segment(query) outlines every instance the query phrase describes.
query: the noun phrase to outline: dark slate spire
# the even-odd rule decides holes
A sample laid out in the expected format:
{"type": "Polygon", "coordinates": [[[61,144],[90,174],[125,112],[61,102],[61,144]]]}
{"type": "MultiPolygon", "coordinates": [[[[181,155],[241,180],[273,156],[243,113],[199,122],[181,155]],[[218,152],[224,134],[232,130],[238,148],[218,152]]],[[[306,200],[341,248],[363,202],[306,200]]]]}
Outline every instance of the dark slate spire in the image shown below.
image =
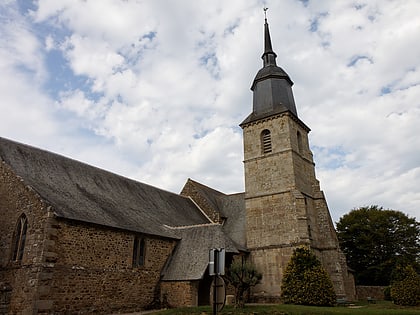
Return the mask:
{"type": "Polygon", "coordinates": [[[283,112],[289,111],[297,117],[297,113],[292,90],[293,83],[289,76],[282,68],[277,66],[276,61],[277,54],[273,51],[272,46],[268,23],[265,17],[264,32],[264,52],[262,56],[263,62],[263,66],[258,72],[250,89],[253,91],[253,111],[241,125],[283,112]]]}
{"type": "Polygon", "coordinates": [[[268,23],[267,24],[267,20],[265,17],[264,34],[264,52],[262,56],[263,62],[263,66],[265,67],[269,65],[277,66],[276,65],[276,60],[275,60],[277,56],[274,52],[272,48],[271,40],[268,23]]]}

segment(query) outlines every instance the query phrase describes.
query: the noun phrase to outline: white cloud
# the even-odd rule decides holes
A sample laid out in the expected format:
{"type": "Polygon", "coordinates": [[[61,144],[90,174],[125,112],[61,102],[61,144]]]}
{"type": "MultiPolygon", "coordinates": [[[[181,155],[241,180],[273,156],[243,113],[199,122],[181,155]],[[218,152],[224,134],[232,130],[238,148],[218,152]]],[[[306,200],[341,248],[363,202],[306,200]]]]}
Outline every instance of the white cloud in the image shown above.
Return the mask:
{"type": "Polygon", "coordinates": [[[14,23],[1,20],[0,35],[8,40],[0,42],[1,90],[3,97],[0,130],[2,135],[55,151],[165,189],[179,191],[188,176],[222,191],[231,192],[243,190],[242,139],[238,125],[252,110],[252,95],[249,88],[256,73],[262,64],[263,5],[267,5],[271,34],[278,64],[292,77],[299,116],[312,130],[310,137],[321,186],[325,192],[335,221],[353,207],[375,203],[419,216],[419,156],[418,124],[420,113],[419,61],[420,47],[417,43],[420,32],[420,22],[417,16],[420,6],[416,1],[370,1],[365,4],[339,1],[309,1],[306,5],[300,1],[182,1],[134,1],[102,0],[98,1],[40,0],[30,13],[20,12],[12,2],[0,6],[2,16],[14,23]],[[68,77],[68,82],[44,88],[47,83],[59,81],[50,70],[59,67],[68,77]],[[60,53],[62,59],[49,59],[52,52],[60,53]]]}

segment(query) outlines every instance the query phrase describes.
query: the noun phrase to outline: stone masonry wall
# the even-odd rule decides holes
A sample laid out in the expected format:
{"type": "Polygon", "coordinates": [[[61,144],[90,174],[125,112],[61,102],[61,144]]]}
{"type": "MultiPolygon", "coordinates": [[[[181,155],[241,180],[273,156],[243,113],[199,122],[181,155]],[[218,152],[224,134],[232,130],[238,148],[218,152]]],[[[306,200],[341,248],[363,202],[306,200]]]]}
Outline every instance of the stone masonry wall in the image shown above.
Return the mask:
{"type": "Polygon", "coordinates": [[[213,208],[206,198],[203,197],[200,192],[199,193],[193,183],[192,183],[189,179],[183,188],[180,194],[186,197],[190,197],[210,219],[211,220],[216,223],[221,223],[220,213],[215,209],[213,208]]]}
{"type": "Polygon", "coordinates": [[[45,249],[47,242],[44,237],[47,232],[47,224],[50,214],[48,208],[34,191],[28,186],[1,160],[0,165],[0,264],[0,281],[3,285],[8,287],[8,314],[33,314],[33,308],[42,303],[38,295],[38,285],[42,268],[47,264],[46,259],[47,252],[45,249]],[[12,253],[13,235],[19,218],[22,214],[26,215],[28,223],[23,257],[20,262],[11,262],[12,253]]]}
{"type": "Polygon", "coordinates": [[[167,301],[171,307],[178,307],[197,306],[198,302],[198,281],[171,281],[169,282],[162,282],[161,287],[161,291],[162,299],[167,301]]]}
{"type": "Polygon", "coordinates": [[[263,274],[263,280],[253,291],[254,299],[269,301],[278,299],[280,295],[280,288],[283,270],[287,264],[294,248],[300,245],[307,245],[319,252],[320,258],[331,277],[337,294],[352,299],[354,298],[354,284],[352,285],[352,276],[348,274],[347,266],[342,254],[339,249],[338,242],[325,199],[315,175],[315,169],[308,141],[308,128],[292,115],[285,113],[266,118],[243,126],[244,138],[245,198],[247,225],[247,246],[251,252],[251,259],[263,274]],[[270,130],[272,152],[264,152],[261,135],[264,129],[270,130]]]}
{"type": "Polygon", "coordinates": [[[250,258],[253,264],[255,264],[258,270],[263,273],[263,277],[260,283],[251,289],[251,302],[280,302],[281,282],[284,272],[292,254],[294,248],[290,246],[286,246],[288,247],[265,249],[251,251],[250,258]]]}
{"type": "Polygon", "coordinates": [[[57,258],[53,268],[48,290],[46,294],[52,302],[51,310],[58,314],[65,313],[91,312],[102,313],[137,311],[143,309],[153,302],[155,298],[159,298],[159,287],[160,273],[175,244],[175,241],[149,236],[145,237],[145,266],[137,267],[132,266],[133,245],[135,235],[130,232],[109,229],[83,223],[64,220],[57,220],[56,228],[57,232],[56,248],[57,258]]]}
{"type": "Polygon", "coordinates": [[[247,216],[247,245],[249,249],[261,248],[273,246],[288,246],[292,244],[300,243],[300,232],[298,228],[298,216],[294,204],[295,200],[290,193],[279,194],[246,200],[247,216]]]}
{"type": "Polygon", "coordinates": [[[357,298],[357,300],[361,301],[362,300],[367,300],[368,298],[372,298],[376,300],[384,300],[385,298],[385,293],[386,286],[356,286],[357,298]]]}
{"type": "Polygon", "coordinates": [[[153,301],[155,297],[159,298],[159,282],[161,270],[175,245],[175,241],[151,236],[146,237],[146,257],[145,266],[138,268],[132,268],[132,261],[134,233],[55,218],[52,209],[4,163],[0,162],[0,282],[5,289],[1,296],[4,301],[1,306],[2,312],[14,315],[39,314],[77,314],[93,312],[104,314],[114,312],[138,310],[143,308],[153,301]],[[13,236],[18,220],[22,213],[26,215],[28,222],[28,228],[22,262],[11,262],[13,236]]]}

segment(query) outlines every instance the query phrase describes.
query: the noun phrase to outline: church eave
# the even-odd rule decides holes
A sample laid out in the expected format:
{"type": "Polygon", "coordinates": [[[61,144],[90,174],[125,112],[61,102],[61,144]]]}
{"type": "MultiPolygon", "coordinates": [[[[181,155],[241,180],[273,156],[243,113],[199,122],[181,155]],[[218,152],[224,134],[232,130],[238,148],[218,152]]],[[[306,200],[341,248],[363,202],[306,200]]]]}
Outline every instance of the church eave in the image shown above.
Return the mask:
{"type": "Polygon", "coordinates": [[[305,131],[309,133],[311,130],[306,124],[297,117],[294,113],[287,109],[283,110],[285,111],[278,112],[273,114],[274,113],[267,113],[266,115],[262,115],[256,116],[252,113],[239,125],[242,129],[249,126],[254,125],[261,123],[287,115],[291,117],[291,119],[298,123],[305,131]]]}

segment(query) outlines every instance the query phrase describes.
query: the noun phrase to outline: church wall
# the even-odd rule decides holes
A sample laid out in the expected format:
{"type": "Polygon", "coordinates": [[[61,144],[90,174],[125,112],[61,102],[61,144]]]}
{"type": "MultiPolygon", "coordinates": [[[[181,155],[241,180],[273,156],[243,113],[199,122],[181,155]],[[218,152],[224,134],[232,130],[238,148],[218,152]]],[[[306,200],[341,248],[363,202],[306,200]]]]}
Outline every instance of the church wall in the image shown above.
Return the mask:
{"type": "Polygon", "coordinates": [[[167,302],[171,307],[181,307],[198,306],[198,291],[199,281],[168,281],[166,282],[162,282],[161,287],[161,296],[162,300],[167,302]]]}
{"type": "Polygon", "coordinates": [[[274,118],[271,117],[264,120],[253,123],[243,128],[244,146],[244,157],[245,161],[253,159],[260,157],[262,153],[261,142],[261,133],[264,129],[268,129],[271,133],[272,145],[273,152],[280,152],[284,150],[291,150],[291,143],[289,137],[285,136],[289,133],[289,125],[287,122],[288,116],[284,115],[279,116],[274,118]]]}
{"type": "Polygon", "coordinates": [[[251,289],[251,302],[280,302],[281,284],[281,280],[288,263],[293,252],[294,247],[288,246],[275,248],[263,249],[251,251],[250,258],[252,262],[256,265],[258,271],[262,272],[263,277],[260,283],[251,289]]]}
{"type": "Polygon", "coordinates": [[[329,247],[333,247],[337,248],[339,247],[338,240],[329,211],[324,194],[319,190],[316,196],[316,199],[314,199],[314,209],[316,216],[317,227],[319,232],[316,239],[317,243],[317,246],[329,247]]]}
{"type": "Polygon", "coordinates": [[[46,263],[45,256],[47,252],[45,249],[47,243],[45,236],[50,213],[44,203],[40,200],[39,196],[18,177],[14,173],[4,162],[0,162],[0,261],[0,283],[8,287],[8,297],[9,305],[3,307],[8,309],[9,314],[32,314],[33,309],[36,305],[44,303],[39,299],[38,292],[38,284],[40,280],[41,270],[46,263]],[[12,247],[14,235],[18,220],[23,213],[27,219],[27,229],[24,250],[22,260],[18,262],[12,262],[12,247]]]}
{"type": "Polygon", "coordinates": [[[287,167],[287,163],[281,163],[281,161],[291,161],[291,155],[284,152],[282,153],[273,153],[263,159],[259,158],[250,161],[246,161],[245,176],[252,173],[255,180],[251,181],[247,176],[245,181],[246,191],[246,197],[256,196],[266,194],[281,193],[286,191],[293,186],[293,169],[287,167]],[[280,173],[284,176],[279,176],[280,173]]]}
{"type": "Polygon", "coordinates": [[[345,256],[339,249],[335,248],[326,248],[319,250],[315,248],[314,249],[318,257],[321,261],[323,266],[329,275],[331,280],[334,287],[335,292],[338,298],[345,298],[351,301],[355,300],[356,291],[355,290],[354,278],[352,274],[348,271],[345,256]]]}
{"type": "Polygon", "coordinates": [[[192,183],[191,183],[189,179],[181,191],[180,195],[187,197],[190,197],[200,208],[206,214],[209,219],[213,222],[221,223],[220,213],[215,210],[209,203],[197,190],[192,183]]]}
{"type": "Polygon", "coordinates": [[[268,119],[261,122],[244,127],[244,155],[245,177],[245,186],[246,198],[266,194],[281,193],[291,188],[294,184],[294,174],[293,170],[290,166],[292,162],[291,155],[291,143],[285,135],[288,131],[289,127],[286,116],[281,116],[274,119],[268,119]],[[261,134],[266,129],[270,131],[271,137],[272,152],[268,153],[262,153],[261,134]]]}
{"type": "Polygon", "coordinates": [[[133,246],[135,234],[129,232],[109,229],[82,223],[61,220],[57,220],[55,227],[57,231],[56,248],[57,258],[51,271],[51,279],[46,285],[45,293],[52,302],[51,310],[58,313],[76,311],[104,313],[126,311],[135,311],[143,309],[154,301],[155,297],[159,298],[159,287],[160,273],[175,244],[175,241],[145,235],[145,262],[143,266],[137,267],[132,267],[133,246]]]}
{"type": "Polygon", "coordinates": [[[311,161],[304,158],[300,155],[294,151],[294,157],[291,164],[293,168],[296,189],[308,196],[313,196],[313,185],[317,183],[314,172],[314,166],[311,161]]]}
{"type": "Polygon", "coordinates": [[[293,195],[289,193],[283,193],[256,198],[246,199],[247,217],[247,247],[252,250],[256,248],[260,248],[273,245],[280,246],[299,243],[303,238],[302,232],[298,227],[298,214],[294,205],[295,199],[293,195]]]}

